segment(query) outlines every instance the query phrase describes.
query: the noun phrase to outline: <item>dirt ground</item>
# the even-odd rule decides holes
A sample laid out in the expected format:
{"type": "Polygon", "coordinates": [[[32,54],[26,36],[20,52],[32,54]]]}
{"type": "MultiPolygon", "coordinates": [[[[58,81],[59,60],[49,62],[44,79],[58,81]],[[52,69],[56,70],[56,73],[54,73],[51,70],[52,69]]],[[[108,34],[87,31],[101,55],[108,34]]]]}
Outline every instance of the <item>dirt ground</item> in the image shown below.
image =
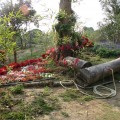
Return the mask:
{"type": "MultiPolygon", "coordinates": [[[[65,89],[61,87],[57,88],[52,88],[52,92],[51,96],[53,97],[57,97],[59,99],[59,103],[61,107],[61,109],[56,111],[51,112],[49,115],[43,115],[39,116],[34,120],[120,120],[120,91],[120,85],[118,82],[117,87],[117,95],[115,97],[107,99],[96,99],[89,101],[84,102],[74,101],[65,102],[61,97],[59,97],[60,94],[65,92],[65,89]]],[[[38,89],[33,88],[31,89],[25,89],[26,102],[29,102],[33,100],[35,95],[39,94],[42,90],[43,92],[43,88],[36,88],[38,89]]]]}

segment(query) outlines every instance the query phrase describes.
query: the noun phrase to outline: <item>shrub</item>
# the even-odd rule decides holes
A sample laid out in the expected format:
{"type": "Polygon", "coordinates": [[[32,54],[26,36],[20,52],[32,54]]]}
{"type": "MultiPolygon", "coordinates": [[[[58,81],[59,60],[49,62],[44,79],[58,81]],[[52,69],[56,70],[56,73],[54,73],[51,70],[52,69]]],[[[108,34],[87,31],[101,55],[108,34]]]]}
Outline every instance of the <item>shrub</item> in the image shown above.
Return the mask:
{"type": "Polygon", "coordinates": [[[95,52],[96,52],[96,49],[97,51],[100,47],[100,45],[96,44],[95,44],[93,48],[92,46],[92,51],[95,52]]]}
{"type": "Polygon", "coordinates": [[[104,48],[100,48],[98,49],[97,49],[95,53],[97,54],[101,57],[107,58],[108,57],[118,57],[120,54],[120,50],[116,49],[113,50],[104,48]]]}

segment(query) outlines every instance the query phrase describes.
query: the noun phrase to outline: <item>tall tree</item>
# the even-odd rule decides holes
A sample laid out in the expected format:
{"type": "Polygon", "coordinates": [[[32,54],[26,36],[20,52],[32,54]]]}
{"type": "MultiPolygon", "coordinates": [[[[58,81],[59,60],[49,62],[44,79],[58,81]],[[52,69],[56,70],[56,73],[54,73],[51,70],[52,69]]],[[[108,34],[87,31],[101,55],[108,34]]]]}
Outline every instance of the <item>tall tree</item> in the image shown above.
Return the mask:
{"type": "Polygon", "coordinates": [[[81,34],[80,34],[76,32],[75,31],[76,16],[73,10],[72,9],[72,0],[60,0],[59,8],[59,12],[56,18],[57,18],[58,22],[55,26],[55,28],[57,35],[57,39],[58,57],[57,61],[58,60],[61,58],[63,58],[67,56],[73,56],[75,52],[74,52],[72,48],[74,47],[74,49],[77,42],[78,44],[78,42],[81,38],[81,34]],[[63,50],[59,48],[67,49],[66,50],[63,50]],[[68,48],[69,45],[69,49],[66,48],[68,48]]]}
{"type": "Polygon", "coordinates": [[[116,0],[100,0],[101,3],[104,10],[105,10],[107,17],[105,20],[106,24],[101,26],[105,29],[102,29],[106,35],[106,36],[108,39],[113,41],[116,42],[120,41],[120,1],[116,0]]]}
{"type": "MultiPolygon", "coordinates": [[[[11,19],[8,24],[8,26],[11,25],[9,26],[13,26],[12,27],[11,31],[15,31],[17,33],[14,36],[13,40],[15,43],[16,39],[16,36],[20,35],[20,27],[24,24],[28,22],[26,21],[33,21],[31,22],[35,21],[37,25],[38,19],[37,21],[38,17],[32,17],[35,16],[36,11],[32,8],[31,3],[31,1],[26,1],[20,0],[16,3],[14,5],[12,0],[7,0],[7,2],[2,3],[1,6],[0,13],[0,17],[9,16],[7,15],[11,14],[10,19],[11,19]]],[[[17,62],[17,56],[16,47],[14,50],[14,61],[17,62]]],[[[22,44],[22,41],[21,42],[22,44]]]]}
{"type": "Polygon", "coordinates": [[[55,26],[55,28],[57,32],[58,36],[58,40],[57,44],[60,45],[70,42],[68,43],[74,43],[77,37],[78,37],[75,32],[74,27],[75,29],[76,18],[75,14],[71,7],[72,1],[70,0],[61,0],[59,6],[59,12],[56,18],[57,18],[58,22],[55,26]]]}

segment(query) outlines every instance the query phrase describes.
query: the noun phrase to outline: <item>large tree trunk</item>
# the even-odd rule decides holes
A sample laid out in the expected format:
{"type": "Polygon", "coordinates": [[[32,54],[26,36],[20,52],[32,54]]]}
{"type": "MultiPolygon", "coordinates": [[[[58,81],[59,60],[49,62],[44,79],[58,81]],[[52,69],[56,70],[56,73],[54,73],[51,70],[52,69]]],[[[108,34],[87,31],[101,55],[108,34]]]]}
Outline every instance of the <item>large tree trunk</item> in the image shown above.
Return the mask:
{"type": "MultiPolygon", "coordinates": [[[[69,26],[70,22],[69,24],[70,20],[69,17],[72,13],[71,4],[71,0],[61,0],[60,3],[59,8],[59,12],[62,12],[60,11],[65,12],[66,16],[61,20],[59,20],[59,24],[62,25],[67,25],[68,24],[69,26]]],[[[65,36],[70,37],[70,31],[67,30],[67,28],[65,32],[63,29],[62,33],[62,37],[61,35],[60,37],[64,38],[65,36]]],[[[60,27],[60,29],[61,29],[61,28],[60,27]]],[[[59,34],[60,34],[60,33],[59,32],[59,34]]]]}
{"type": "Polygon", "coordinates": [[[17,52],[15,48],[14,51],[14,62],[17,63],[17,52]]]}
{"type": "Polygon", "coordinates": [[[64,11],[69,15],[70,15],[72,11],[71,6],[71,0],[60,0],[60,2],[59,9],[64,11]]]}
{"type": "MultiPolygon", "coordinates": [[[[64,38],[69,38],[67,39],[71,38],[71,29],[72,27],[70,23],[71,22],[70,17],[72,13],[71,4],[71,0],[60,0],[59,9],[59,14],[60,16],[61,12],[65,13],[65,16],[62,16],[62,20],[61,18],[58,18],[58,23],[55,27],[56,30],[59,36],[57,44],[57,53],[56,51],[57,56],[57,60],[61,59],[62,58],[63,60],[63,56],[65,57],[68,55],[65,53],[69,53],[69,51],[65,51],[65,49],[63,54],[63,51],[60,49],[58,48],[61,48],[63,44],[65,44],[64,38]]],[[[70,53],[68,56],[72,55],[71,54],[71,50],[70,53]]]]}
{"type": "Polygon", "coordinates": [[[85,87],[102,79],[103,81],[103,78],[109,76],[113,74],[112,71],[115,72],[116,72],[120,71],[120,58],[113,60],[109,62],[101,64],[86,68],[82,69],[79,69],[77,76],[79,79],[76,80],[77,83],[81,85],[82,83],[84,87],[85,85],[85,87]]]}

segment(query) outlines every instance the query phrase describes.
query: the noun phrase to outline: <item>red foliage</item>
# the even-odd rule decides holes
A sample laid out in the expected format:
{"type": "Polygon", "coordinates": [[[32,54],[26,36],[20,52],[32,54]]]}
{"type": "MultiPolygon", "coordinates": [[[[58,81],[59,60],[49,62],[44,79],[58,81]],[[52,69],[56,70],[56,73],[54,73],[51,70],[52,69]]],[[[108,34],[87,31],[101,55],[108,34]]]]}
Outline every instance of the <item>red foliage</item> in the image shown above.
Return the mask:
{"type": "Polygon", "coordinates": [[[93,47],[93,42],[91,41],[87,38],[83,36],[82,35],[83,40],[82,45],[84,47],[93,47]]]}
{"type": "MultiPolygon", "coordinates": [[[[24,61],[20,63],[14,63],[16,62],[8,64],[8,68],[9,67],[14,70],[15,69],[21,67],[28,66],[26,65],[34,64],[40,62],[42,62],[42,59],[40,58],[36,59],[33,59],[24,61]]],[[[7,67],[5,66],[1,68],[0,69],[0,75],[6,74],[7,72],[7,67]]]]}
{"type": "Polygon", "coordinates": [[[77,58],[74,60],[74,65],[77,65],[80,60],[81,59],[77,58]]]}
{"type": "Polygon", "coordinates": [[[45,59],[50,55],[46,53],[44,54],[42,54],[42,58],[45,59]]]}
{"type": "Polygon", "coordinates": [[[1,68],[0,69],[0,75],[3,75],[7,73],[7,67],[5,66],[1,68]]]}
{"type": "Polygon", "coordinates": [[[63,63],[65,67],[67,64],[67,62],[64,58],[63,63]]]}
{"type": "Polygon", "coordinates": [[[18,63],[10,63],[8,66],[12,69],[14,69],[20,67],[20,64],[18,63]]]}

